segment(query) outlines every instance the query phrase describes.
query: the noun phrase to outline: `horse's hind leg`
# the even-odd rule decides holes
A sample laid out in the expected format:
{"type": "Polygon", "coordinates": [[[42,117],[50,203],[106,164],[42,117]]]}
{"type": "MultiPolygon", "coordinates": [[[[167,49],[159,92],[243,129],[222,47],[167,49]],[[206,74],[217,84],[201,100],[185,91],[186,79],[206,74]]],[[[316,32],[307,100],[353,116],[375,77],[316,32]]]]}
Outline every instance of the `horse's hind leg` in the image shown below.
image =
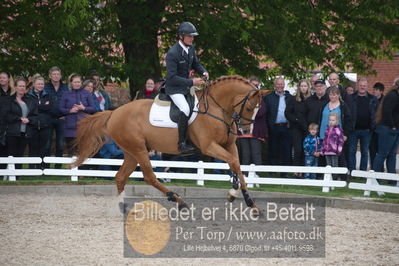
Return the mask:
{"type": "Polygon", "coordinates": [[[139,163],[144,176],[144,180],[150,185],[151,185],[159,190],[167,196],[168,200],[173,202],[177,202],[178,204],[179,209],[186,208],[188,208],[186,204],[178,194],[174,193],[169,190],[161,183],[159,181],[153,171],[152,167],[147,150],[145,148],[145,151],[139,152],[134,154],[135,158],[137,159],[139,163]]]}
{"type": "Polygon", "coordinates": [[[124,156],[124,160],[122,165],[118,171],[115,177],[115,179],[117,187],[119,200],[119,206],[122,212],[124,211],[124,206],[123,199],[125,195],[124,189],[128,179],[130,175],[135,169],[137,165],[137,160],[132,156],[126,152],[125,152],[124,156]]]}
{"type": "Polygon", "coordinates": [[[137,165],[137,160],[132,156],[126,152],[125,151],[123,164],[122,164],[115,177],[116,185],[117,185],[118,195],[120,195],[123,191],[124,193],[124,188],[130,175],[135,169],[137,165]]]}

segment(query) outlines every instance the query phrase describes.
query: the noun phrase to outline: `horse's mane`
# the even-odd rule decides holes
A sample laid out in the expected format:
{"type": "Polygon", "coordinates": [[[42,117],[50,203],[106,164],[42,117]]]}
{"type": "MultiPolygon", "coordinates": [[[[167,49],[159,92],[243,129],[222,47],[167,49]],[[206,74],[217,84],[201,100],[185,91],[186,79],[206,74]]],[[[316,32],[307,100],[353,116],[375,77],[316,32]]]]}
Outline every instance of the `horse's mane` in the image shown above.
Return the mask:
{"type": "Polygon", "coordinates": [[[247,79],[239,75],[232,75],[228,76],[222,76],[211,82],[209,85],[211,87],[218,84],[218,83],[226,81],[239,81],[243,82],[248,85],[253,86],[247,79]]]}

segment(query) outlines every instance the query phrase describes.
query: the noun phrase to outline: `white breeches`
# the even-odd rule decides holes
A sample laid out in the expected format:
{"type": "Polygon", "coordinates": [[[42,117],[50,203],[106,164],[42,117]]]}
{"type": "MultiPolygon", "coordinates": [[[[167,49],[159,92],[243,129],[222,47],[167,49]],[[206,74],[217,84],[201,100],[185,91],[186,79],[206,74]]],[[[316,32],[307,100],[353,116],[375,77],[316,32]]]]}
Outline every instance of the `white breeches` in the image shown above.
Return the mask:
{"type": "Polygon", "coordinates": [[[172,94],[174,95],[169,95],[175,104],[179,109],[182,112],[188,117],[190,112],[190,109],[188,104],[183,94],[172,94]]]}

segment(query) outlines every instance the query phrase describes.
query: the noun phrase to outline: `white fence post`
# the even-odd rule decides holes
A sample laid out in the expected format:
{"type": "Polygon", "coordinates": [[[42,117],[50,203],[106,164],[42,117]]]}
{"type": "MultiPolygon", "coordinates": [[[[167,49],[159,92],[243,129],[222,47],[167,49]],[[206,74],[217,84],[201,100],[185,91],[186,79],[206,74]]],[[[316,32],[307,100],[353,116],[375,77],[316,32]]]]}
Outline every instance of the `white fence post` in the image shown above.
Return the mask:
{"type": "MultiPolygon", "coordinates": [[[[71,176],[71,181],[76,181],[74,182],[78,181],[78,176],[74,175],[75,176],[71,176]]],[[[73,171],[78,170],[78,167],[76,166],[70,169],[73,171]]],[[[73,156],[72,159],[74,161],[76,161],[77,157],[75,156],[73,156]]]]}
{"type": "MultiPolygon", "coordinates": [[[[375,179],[377,178],[368,178],[366,182],[366,185],[372,185],[370,186],[376,185],[378,186],[379,184],[377,180],[375,179]]],[[[364,196],[370,196],[370,191],[368,190],[369,191],[364,191],[364,196]]],[[[380,196],[384,195],[386,193],[379,191],[377,191],[377,194],[380,196]]],[[[368,171],[374,174],[375,177],[376,174],[374,170],[372,170],[368,171]]]]}
{"type": "MultiPolygon", "coordinates": [[[[11,170],[15,170],[15,164],[13,163],[9,163],[7,169],[11,170]]],[[[9,181],[16,181],[16,176],[10,176],[8,177],[9,181]]],[[[8,158],[13,158],[13,156],[8,156],[8,158]]]]}
{"type": "MultiPolygon", "coordinates": [[[[253,168],[256,165],[252,164],[251,163],[250,168],[248,172],[248,176],[247,177],[251,179],[255,177],[255,172],[253,168]]],[[[247,183],[247,187],[249,188],[253,188],[254,187],[254,183],[247,183]]]]}
{"type": "MultiPolygon", "coordinates": [[[[324,181],[331,181],[332,179],[332,174],[330,173],[325,173],[324,176],[324,181]]],[[[330,191],[330,187],[323,187],[322,192],[324,192],[328,193],[330,191]]],[[[328,165],[325,167],[330,170],[332,168],[330,167],[332,166],[328,165]]]]}
{"type": "Polygon", "coordinates": [[[197,180],[197,185],[202,186],[204,186],[204,180],[202,179],[204,175],[204,165],[203,161],[198,161],[198,166],[197,173],[199,178],[202,178],[199,180],[197,180]]]}

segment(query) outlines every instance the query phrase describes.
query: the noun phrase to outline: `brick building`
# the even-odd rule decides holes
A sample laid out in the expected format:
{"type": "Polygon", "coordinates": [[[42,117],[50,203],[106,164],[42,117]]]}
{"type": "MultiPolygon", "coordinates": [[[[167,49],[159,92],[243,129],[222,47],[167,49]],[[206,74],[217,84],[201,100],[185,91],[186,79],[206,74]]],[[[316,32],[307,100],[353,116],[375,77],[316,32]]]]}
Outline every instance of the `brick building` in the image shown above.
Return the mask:
{"type": "Polygon", "coordinates": [[[394,58],[392,61],[386,59],[384,60],[375,60],[372,67],[377,73],[376,77],[372,75],[368,76],[366,76],[358,75],[361,77],[366,77],[370,88],[377,82],[382,82],[385,86],[386,90],[388,90],[392,88],[393,82],[395,78],[399,77],[399,52],[395,53],[394,58]]]}

